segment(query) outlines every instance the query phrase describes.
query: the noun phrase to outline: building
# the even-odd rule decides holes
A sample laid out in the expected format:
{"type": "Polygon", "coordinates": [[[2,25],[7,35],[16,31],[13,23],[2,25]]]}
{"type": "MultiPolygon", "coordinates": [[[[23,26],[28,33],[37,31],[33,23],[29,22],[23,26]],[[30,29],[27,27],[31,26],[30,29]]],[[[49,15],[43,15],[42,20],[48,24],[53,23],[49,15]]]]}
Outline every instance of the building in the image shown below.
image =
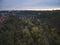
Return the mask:
{"type": "Polygon", "coordinates": [[[4,15],[0,15],[0,23],[1,23],[5,20],[3,16],[4,15]]]}
{"type": "Polygon", "coordinates": [[[19,19],[36,19],[37,17],[37,15],[19,15],[19,19]]]}

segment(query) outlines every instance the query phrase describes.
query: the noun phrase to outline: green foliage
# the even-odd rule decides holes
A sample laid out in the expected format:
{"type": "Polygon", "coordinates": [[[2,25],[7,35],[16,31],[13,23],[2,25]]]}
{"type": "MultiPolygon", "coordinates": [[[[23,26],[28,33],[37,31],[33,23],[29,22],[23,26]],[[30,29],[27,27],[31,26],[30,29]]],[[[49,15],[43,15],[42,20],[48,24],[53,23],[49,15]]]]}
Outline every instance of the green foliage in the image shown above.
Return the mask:
{"type": "MultiPolygon", "coordinates": [[[[60,37],[58,33],[59,31],[56,25],[60,24],[57,22],[58,20],[57,19],[59,19],[59,16],[55,16],[60,14],[60,11],[57,11],[55,12],[55,11],[53,11],[51,12],[51,11],[41,12],[42,14],[41,15],[39,14],[39,15],[37,14],[37,16],[38,18],[37,19],[26,18],[26,19],[19,19],[19,16],[18,15],[9,15],[9,18],[7,19],[4,22],[0,23],[0,45],[60,45],[60,37]],[[57,20],[55,21],[55,19],[57,20]],[[54,22],[56,22],[55,24],[54,22]],[[51,22],[52,22],[52,25],[51,22]],[[55,15],[55,14],[57,14],[55,15]],[[58,12],[59,12],[59,13],[58,12]],[[53,23],[54,23],[54,24],[53,23]],[[57,23],[58,23],[58,24],[57,23]],[[51,24],[51,25],[50,24],[51,24]]],[[[36,12],[32,14],[36,14],[36,12]]],[[[39,13],[41,13],[39,12],[39,13]]]]}

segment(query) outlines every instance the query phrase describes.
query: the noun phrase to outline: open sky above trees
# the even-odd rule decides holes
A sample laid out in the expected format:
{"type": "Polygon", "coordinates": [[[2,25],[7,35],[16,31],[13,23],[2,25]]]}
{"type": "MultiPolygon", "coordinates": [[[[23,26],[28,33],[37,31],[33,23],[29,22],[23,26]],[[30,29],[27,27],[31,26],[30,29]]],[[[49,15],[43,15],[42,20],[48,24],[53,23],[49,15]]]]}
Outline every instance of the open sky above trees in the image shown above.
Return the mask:
{"type": "Polygon", "coordinates": [[[36,8],[34,9],[39,8],[60,8],[60,0],[0,0],[0,10],[3,9],[24,9],[27,8],[25,9],[36,8]]]}

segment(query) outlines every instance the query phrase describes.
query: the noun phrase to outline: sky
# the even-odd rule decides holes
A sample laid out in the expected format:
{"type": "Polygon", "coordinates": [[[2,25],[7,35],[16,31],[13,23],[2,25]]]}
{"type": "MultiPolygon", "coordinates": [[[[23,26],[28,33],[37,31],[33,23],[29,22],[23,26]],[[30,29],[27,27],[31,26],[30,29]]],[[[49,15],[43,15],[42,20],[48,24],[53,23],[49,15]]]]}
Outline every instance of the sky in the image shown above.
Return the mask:
{"type": "Polygon", "coordinates": [[[5,10],[9,9],[7,10],[14,9],[38,9],[41,8],[39,9],[46,8],[60,8],[60,0],[0,0],[0,10],[5,10]]]}

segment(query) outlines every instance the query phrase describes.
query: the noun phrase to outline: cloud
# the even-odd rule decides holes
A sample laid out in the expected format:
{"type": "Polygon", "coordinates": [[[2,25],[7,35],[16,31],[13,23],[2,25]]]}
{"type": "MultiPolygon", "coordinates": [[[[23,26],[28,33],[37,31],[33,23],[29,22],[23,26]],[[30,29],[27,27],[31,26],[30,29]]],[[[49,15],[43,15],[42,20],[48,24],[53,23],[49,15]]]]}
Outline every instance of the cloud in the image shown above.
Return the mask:
{"type": "Polygon", "coordinates": [[[0,5],[0,9],[11,9],[20,8],[24,8],[22,7],[27,8],[31,8],[40,7],[38,8],[43,7],[60,7],[60,0],[2,0],[2,3],[1,0],[0,1],[1,2],[0,5]]]}
{"type": "Polygon", "coordinates": [[[60,1],[58,0],[3,0],[2,5],[2,6],[6,6],[4,7],[9,6],[9,7],[12,6],[19,6],[17,7],[22,6],[38,6],[36,5],[40,6],[44,5],[42,6],[46,5],[60,5],[59,2],[60,4],[60,1]]]}
{"type": "Polygon", "coordinates": [[[42,6],[47,5],[59,5],[60,1],[59,3],[59,0],[25,0],[23,4],[24,7],[24,5],[27,6],[38,6],[36,5],[41,6],[44,5],[42,6]]]}

